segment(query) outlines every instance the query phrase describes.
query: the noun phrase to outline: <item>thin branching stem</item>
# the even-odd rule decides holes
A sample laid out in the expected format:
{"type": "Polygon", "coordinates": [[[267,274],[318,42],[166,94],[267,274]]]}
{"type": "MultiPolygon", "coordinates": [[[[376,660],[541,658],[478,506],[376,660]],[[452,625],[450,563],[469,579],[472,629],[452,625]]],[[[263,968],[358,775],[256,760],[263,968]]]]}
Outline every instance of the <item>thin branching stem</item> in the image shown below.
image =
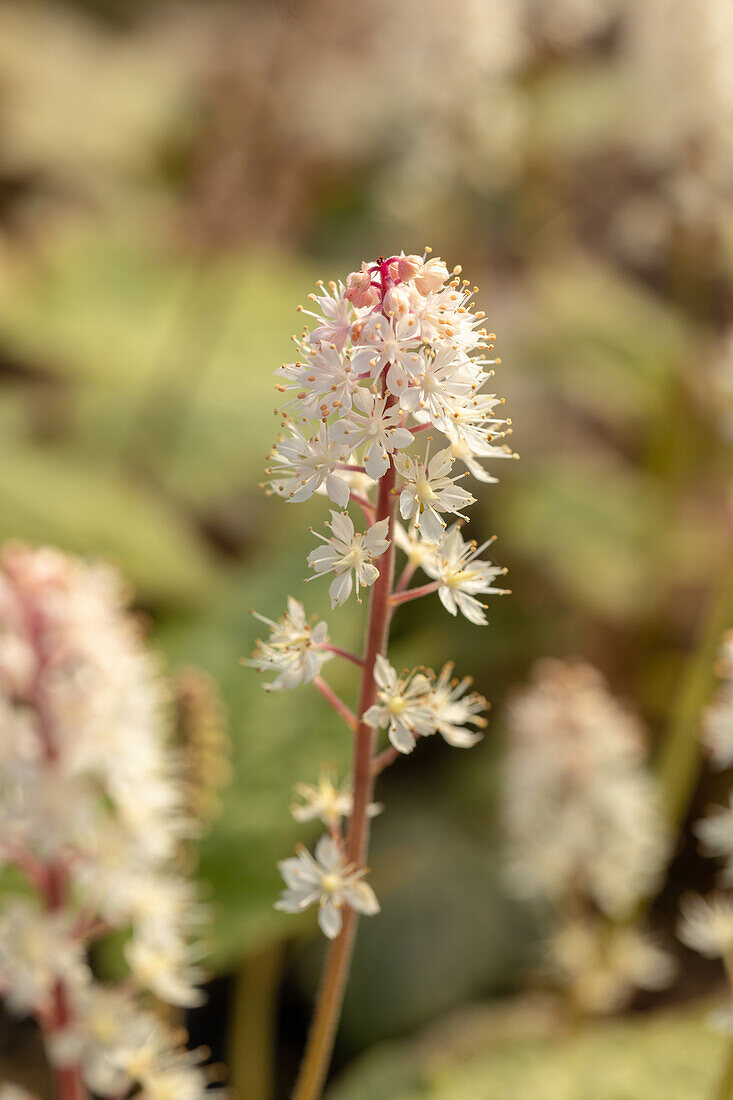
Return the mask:
{"type": "Polygon", "coordinates": [[[352,730],[356,730],[357,724],[357,719],[353,712],[322,677],[317,676],[312,680],[313,685],[317,688],[326,700],[352,730]]]}
{"type": "Polygon", "coordinates": [[[400,592],[395,592],[391,597],[390,602],[393,607],[419,598],[437,591],[440,585],[440,581],[433,581],[412,589],[404,590],[400,592]]]}
{"type": "Polygon", "coordinates": [[[324,643],[320,648],[332,653],[362,668],[364,663],[363,658],[356,654],[341,647],[328,643],[324,643]]]}

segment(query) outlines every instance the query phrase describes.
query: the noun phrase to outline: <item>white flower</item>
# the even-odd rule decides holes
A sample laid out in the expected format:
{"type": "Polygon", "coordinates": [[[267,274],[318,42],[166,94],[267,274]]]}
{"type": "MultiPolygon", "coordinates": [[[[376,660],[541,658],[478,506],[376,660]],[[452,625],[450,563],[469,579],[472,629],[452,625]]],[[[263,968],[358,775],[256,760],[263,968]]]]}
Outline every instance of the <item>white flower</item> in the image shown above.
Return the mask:
{"type": "Polygon", "coordinates": [[[638,720],[613,698],[597,670],[580,662],[542,661],[534,669],[532,685],[514,697],[507,714],[509,742],[503,771],[502,812],[509,843],[508,871],[513,891],[519,896],[544,899],[558,905],[580,890],[614,920],[629,917],[640,899],[654,894],[669,857],[670,839],[657,782],[644,766],[643,730],[638,720]]]}
{"type": "Polygon", "coordinates": [[[351,593],[354,579],[358,600],[361,586],[370,587],[379,575],[379,570],[372,562],[386,551],[391,542],[385,537],[388,527],[388,519],[375,523],[363,533],[355,533],[353,522],[347,514],[331,511],[332,522],[328,525],[333,533],[331,539],[314,532],[325,543],[309,553],[308,563],[319,576],[331,571],[336,575],[329,588],[332,609],[344,603],[351,593]]]}
{"type": "Polygon", "coordinates": [[[312,681],[320,672],[323,663],[332,655],[321,647],[328,641],[327,624],[321,621],[311,625],[307,622],[303,605],[293,598],[288,596],[286,613],[277,623],[253,611],[254,616],[272,628],[268,641],[258,640],[256,649],[251,659],[243,660],[242,664],[267,672],[274,671],[279,674],[274,681],[263,686],[267,690],[293,689],[302,683],[312,681]]]}
{"type": "Polygon", "coordinates": [[[280,862],[278,866],[287,887],[275,907],[289,913],[298,913],[317,902],[319,906],[318,922],[324,934],[331,940],[338,935],[342,926],[342,910],[345,904],[362,914],[371,915],[379,912],[379,905],[371,887],[362,881],[365,871],[345,865],[341,848],[330,836],[324,834],[315,847],[315,858],[303,848],[299,847],[297,856],[280,862]]]}
{"type": "Polygon", "coordinates": [[[212,1092],[209,1088],[209,1079],[204,1069],[190,1064],[181,1064],[164,1068],[143,1080],[143,1089],[138,1095],[140,1100],[206,1100],[212,1096],[212,1092]]]}
{"type": "Polygon", "coordinates": [[[422,354],[412,370],[409,387],[400,394],[400,403],[403,409],[424,412],[435,426],[442,430],[443,418],[450,417],[454,404],[468,399],[479,386],[471,360],[448,343],[430,355],[422,354]]]}
{"type": "MultiPolygon", "coordinates": [[[[337,787],[330,771],[322,768],[317,784],[300,783],[295,786],[294,793],[303,802],[291,804],[290,811],[295,820],[301,822],[319,819],[330,829],[338,825],[341,820],[350,816],[353,803],[351,783],[347,781],[337,787]]],[[[368,813],[371,818],[381,812],[382,806],[373,802],[368,808],[368,813]]]]}
{"type": "Polygon", "coordinates": [[[428,445],[424,461],[401,454],[394,455],[394,463],[404,482],[400,496],[400,512],[403,519],[412,519],[414,525],[426,537],[440,542],[446,525],[440,514],[447,513],[463,516],[459,509],[475,502],[475,498],[468,492],[455,484],[457,478],[448,476],[453,464],[449,447],[440,451],[431,459],[428,445]]]}
{"type": "Polygon", "coordinates": [[[275,465],[265,471],[272,476],[270,482],[272,491],[282,496],[289,502],[297,503],[307,500],[321,485],[325,485],[329,498],[340,507],[346,508],[349,498],[349,487],[337,469],[339,464],[345,462],[347,455],[342,443],[336,441],[329,435],[329,426],[321,421],[315,435],[309,437],[296,425],[290,425],[290,438],[280,437],[269,456],[275,460],[275,465]]]}
{"type": "Polygon", "coordinates": [[[733,960],[733,899],[725,895],[715,894],[706,898],[693,894],[685,894],[680,903],[681,919],[678,925],[677,933],[681,941],[694,950],[707,957],[720,957],[728,961],[733,960]]]}
{"type": "Polygon", "coordinates": [[[406,529],[398,523],[394,523],[394,540],[396,545],[405,553],[409,566],[413,568],[421,568],[435,553],[438,547],[438,543],[422,537],[420,532],[413,527],[406,529]]]}
{"type": "Polygon", "coordinates": [[[297,395],[290,404],[297,404],[301,416],[310,419],[326,419],[340,409],[350,409],[353,395],[359,384],[359,377],[370,373],[370,352],[366,349],[358,349],[352,353],[338,349],[334,343],[322,343],[318,347],[309,349],[306,361],[283,365],[274,374],[286,381],[277,388],[297,390],[297,395]]]}
{"type": "Polygon", "coordinates": [[[550,966],[560,981],[568,990],[576,1006],[586,1013],[610,1013],[627,1005],[636,989],[658,990],[668,986],[674,974],[673,960],[642,930],[629,925],[615,925],[598,918],[575,919],[564,924],[550,937],[547,953],[550,966]]]}
{"type": "Polygon", "coordinates": [[[339,351],[343,348],[350,336],[350,331],[356,315],[352,305],[345,296],[345,288],[343,283],[329,282],[329,291],[325,291],[323,281],[318,281],[323,293],[307,295],[309,299],[321,312],[317,313],[299,306],[299,311],[314,318],[318,323],[308,334],[309,343],[317,345],[323,342],[334,344],[339,351]]]}
{"type": "Polygon", "coordinates": [[[93,982],[74,998],[74,1010],[77,1018],[75,1039],[76,1061],[80,1062],[84,1079],[91,1090],[103,1096],[126,1094],[133,1083],[121,1064],[124,1057],[122,1053],[130,1040],[137,1037],[140,1013],[129,990],[93,982]]]}
{"type": "Polygon", "coordinates": [[[408,447],[413,443],[413,434],[407,429],[400,426],[402,415],[398,405],[388,406],[386,397],[377,395],[362,387],[354,392],[352,410],[344,419],[337,421],[332,430],[332,438],[345,445],[352,451],[359,447],[364,446],[364,463],[367,475],[376,481],[389,469],[389,455],[397,449],[408,447]]]}
{"type": "Polygon", "coordinates": [[[488,562],[479,560],[479,556],[494,539],[490,539],[477,547],[475,542],[466,543],[462,537],[460,529],[456,523],[444,536],[432,557],[427,559],[423,566],[425,572],[440,583],[438,594],[443,605],[449,613],[455,616],[458,610],[471,622],[478,625],[486,625],[485,605],[475,598],[478,594],[504,594],[504,590],[493,585],[493,581],[506,571],[488,562]]]}
{"type": "Polygon", "coordinates": [[[429,706],[436,731],[440,733],[447,743],[455,747],[468,748],[475,744],[482,736],[465,727],[472,725],[480,729],[485,728],[487,722],[481,715],[487,708],[486,698],[477,693],[465,694],[472,681],[469,676],[461,680],[452,677],[453,663],[449,662],[443,668],[429,695],[429,706]]]}
{"type": "Polygon", "coordinates": [[[440,290],[449,277],[449,273],[446,264],[437,256],[424,262],[414,277],[414,282],[417,289],[421,294],[425,295],[440,290]]]}
{"type": "Polygon", "coordinates": [[[201,949],[191,945],[177,937],[150,938],[145,936],[135,936],[125,945],[124,954],[133,976],[142,987],[150,990],[164,1003],[186,1007],[201,1005],[205,998],[198,987],[206,978],[206,972],[200,967],[192,964],[201,954],[201,949]]]}
{"type": "Polygon", "coordinates": [[[417,352],[420,341],[418,322],[412,313],[395,320],[388,321],[379,313],[373,315],[364,322],[355,324],[353,331],[354,335],[354,342],[370,348],[372,353],[372,377],[377,378],[385,366],[389,365],[386,378],[387,387],[393,395],[400,396],[413,374],[420,367],[420,358],[417,352]]]}
{"type": "Polygon", "coordinates": [[[364,713],[363,718],[366,723],[377,728],[387,728],[390,742],[399,752],[408,753],[413,750],[418,736],[424,736],[434,733],[436,728],[430,704],[430,680],[422,673],[414,670],[405,678],[400,678],[385,657],[378,654],[375,667],[375,680],[378,687],[377,702],[364,713]]]}
{"type": "Polygon", "coordinates": [[[57,981],[62,980],[80,986],[89,979],[89,973],[84,961],[82,946],[72,933],[70,916],[63,910],[48,912],[40,909],[28,899],[6,901],[4,911],[0,916],[0,986],[8,1004],[12,1009],[23,1014],[48,1008],[47,1001],[57,981]]]}

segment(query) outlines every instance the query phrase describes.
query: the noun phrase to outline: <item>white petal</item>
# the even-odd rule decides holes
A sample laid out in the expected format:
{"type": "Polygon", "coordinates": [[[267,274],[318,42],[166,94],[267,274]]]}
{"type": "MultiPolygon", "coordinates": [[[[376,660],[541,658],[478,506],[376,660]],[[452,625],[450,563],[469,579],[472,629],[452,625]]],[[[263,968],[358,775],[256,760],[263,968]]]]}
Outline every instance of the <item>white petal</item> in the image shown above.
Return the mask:
{"type": "Polygon", "coordinates": [[[405,490],[401,493],[399,502],[400,508],[400,513],[403,519],[407,520],[412,516],[416,509],[417,503],[415,499],[409,491],[405,490]]]}
{"type": "Polygon", "coordinates": [[[482,604],[475,598],[465,593],[458,592],[456,595],[456,601],[463,615],[471,622],[476,625],[487,625],[487,618],[482,604]]]}
{"type": "Polygon", "coordinates": [[[370,415],[374,406],[374,395],[365,386],[360,386],[355,391],[353,397],[353,401],[357,408],[366,415],[370,415]]]}
{"type": "Polygon", "coordinates": [[[414,438],[413,434],[408,428],[395,428],[390,434],[390,441],[392,448],[399,449],[410,447],[414,438]]]}
{"type": "Polygon", "coordinates": [[[366,473],[375,481],[380,479],[386,473],[389,468],[389,457],[382,447],[377,441],[373,441],[370,445],[365,457],[365,465],[366,473]]]}
{"type": "Polygon", "coordinates": [[[319,910],[318,921],[320,927],[323,932],[329,939],[333,939],[337,937],[342,927],[342,915],[340,909],[336,908],[332,901],[329,898],[319,910]]]}
{"type": "Polygon", "coordinates": [[[340,477],[333,474],[329,474],[326,479],[326,487],[327,493],[330,499],[341,508],[346,508],[348,504],[350,495],[347,483],[340,477]]]}
{"type": "Polygon", "coordinates": [[[423,537],[429,540],[437,542],[441,539],[444,529],[444,525],[435,513],[431,509],[426,509],[419,518],[418,525],[423,537]]]}
{"type": "Polygon", "coordinates": [[[411,753],[415,746],[415,737],[403,726],[397,727],[393,725],[389,731],[389,739],[392,744],[400,753],[407,754],[411,753]]]}
{"type": "Polygon", "coordinates": [[[359,912],[366,915],[374,915],[380,911],[380,907],[373,889],[367,884],[363,882],[357,882],[347,887],[344,891],[344,896],[350,906],[359,912]]]}
{"type": "Polygon", "coordinates": [[[358,568],[357,573],[359,584],[366,586],[371,586],[375,581],[379,575],[379,571],[377,567],[369,563],[364,563],[358,568]]]}
{"type": "Polygon", "coordinates": [[[386,382],[387,388],[393,395],[398,396],[403,393],[407,392],[408,384],[408,378],[400,363],[393,362],[390,366],[387,373],[386,382]]]}
{"type": "Polygon", "coordinates": [[[331,529],[334,536],[346,543],[350,543],[354,536],[354,525],[348,513],[338,512],[331,510],[331,529]]]}
{"type": "Polygon", "coordinates": [[[352,570],[348,570],[336,576],[329,586],[329,593],[332,608],[342,605],[348,598],[352,590],[352,570]]]}
{"type": "Polygon", "coordinates": [[[439,598],[444,607],[451,615],[456,616],[457,610],[456,601],[452,590],[447,586],[443,585],[438,590],[439,598]]]}
{"type": "Polygon", "coordinates": [[[470,748],[482,739],[482,735],[478,734],[466,729],[454,727],[448,730],[439,729],[439,731],[447,743],[453,747],[464,748],[470,748]]]}
{"type": "Polygon", "coordinates": [[[431,480],[447,475],[451,470],[453,462],[450,447],[447,447],[434,455],[429,463],[428,470],[428,475],[431,480]]]}
{"type": "Polygon", "coordinates": [[[317,843],[315,849],[315,856],[318,862],[325,868],[330,871],[339,868],[342,862],[341,851],[339,846],[328,834],[324,834],[317,843]]]}
{"type": "Polygon", "coordinates": [[[373,704],[362,716],[364,722],[368,725],[374,728],[378,728],[385,724],[382,717],[383,708],[378,704],[373,704]]]}
{"type": "Polygon", "coordinates": [[[390,688],[396,681],[396,674],[390,663],[383,654],[377,654],[375,662],[375,680],[380,687],[386,689],[390,688]]]}
{"type": "Polygon", "coordinates": [[[373,547],[384,541],[389,545],[389,540],[386,539],[389,523],[389,519],[383,519],[373,524],[366,532],[363,539],[363,545],[372,553],[374,553],[373,547]]]}

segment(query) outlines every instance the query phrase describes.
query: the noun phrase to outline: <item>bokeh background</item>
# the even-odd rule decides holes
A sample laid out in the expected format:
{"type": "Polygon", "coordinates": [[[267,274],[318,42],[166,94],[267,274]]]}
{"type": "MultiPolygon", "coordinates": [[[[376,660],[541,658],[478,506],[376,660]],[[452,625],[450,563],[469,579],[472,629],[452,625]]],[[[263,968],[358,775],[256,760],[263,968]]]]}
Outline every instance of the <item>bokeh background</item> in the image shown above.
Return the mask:
{"type": "MultiPolygon", "coordinates": [[[[302,599],[304,562],[323,503],[290,509],[257,487],[277,425],[272,370],[289,357],[297,307],[319,277],[337,279],[375,254],[431,248],[476,281],[502,360],[495,386],[505,396],[521,461],[499,463],[473,514],[477,536],[497,535],[496,559],[508,567],[513,596],[494,602],[486,629],[448,618],[434,599],[395,619],[394,663],[457,661],[494,704],[487,738],[468,755],[431,742],[386,774],[379,791],[389,810],[375,823],[371,876],[384,912],[363,924],[335,1060],[333,1100],[592,1096],[562,1090],[572,1063],[581,1077],[606,1059],[635,1073],[681,1044],[715,1059],[721,1040],[683,1016],[648,1024],[642,1049],[634,1021],[543,1056],[516,1037],[533,1024],[516,1010],[542,929],[503,889],[496,797],[504,701],[538,656],[581,656],[597,665],[643,717],[671,816],[682,828],[667,884],[650,917],[669,932],[679,891],[710,882],[684,825],[711,797],[696,743],[701,710],[714,688],[714,655],[723,627],[733,625],[731,446],[733,442],[733,11],[728,0],[458,0],[227,2],[6,0],[0,4],[0,535],[110,557],[126,572],[170,665],[196,664],[216,677],[229,714],[235,776],[202,857],[201,876],[215,910],[210,1003],[187,1020],[193,1038],[226,1062],[241,1100],[278,1100],[287,1094],[304,1036],[322,948],[312,924],[273,911],[279,881],[275,864],[303,833],[287,814],[293,782],[314,779],[321,760],[347,767],[350,741],[314,691],[269,696],[240,664],[258,633],[248,608],[277,618],[288,592],[302,599]],[[537,1057],[545,1093],[515,1082],[513,1061],[537,1057]],[[409,1091],[425,1066],[434,1091],[409,1091]]],[[[0,1068],[43,1091],[31,1028],[5,1021],[0,1038],[0,1068]]],[[[691,962],[671,991],[633,1006],[646,1015],[661,1000],[680,1009],[716,989],[718,970],[691,962]]],[[[363,623],[357,605],[329,614],[324,586],[311,585],[306,607],[327,617],[336,642],[358,647],[363,623]]],[[[347,669],[335,681],[348,697],[356,683],[347,669]]],[[[648,1080],[619,1095],[652,1097],[648,1080]]]]}

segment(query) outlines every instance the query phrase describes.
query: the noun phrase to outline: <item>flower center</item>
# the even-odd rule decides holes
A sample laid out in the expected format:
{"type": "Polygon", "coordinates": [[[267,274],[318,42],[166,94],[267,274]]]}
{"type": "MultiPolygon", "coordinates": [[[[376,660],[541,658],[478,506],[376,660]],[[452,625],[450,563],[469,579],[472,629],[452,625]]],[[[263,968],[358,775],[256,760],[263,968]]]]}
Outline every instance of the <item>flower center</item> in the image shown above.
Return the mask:
{"type": "Polygon", "coordinates": [[[457,570],[448,577],[447,582],[450,587],[457,587],[474,579],[478,575],[478,571],[474,570],[457,570]]]}
{"type": "Polygon", "coordinates": [[[401,695],[391,698],[388,704],[388,710],[391,715],[396,717],[402,714],[405,710],[407,706],[407,702],[401,695]]]}
{"type": "Polygon", "coordinates": [[[436,494],[433,490],[428,479],[422,476],[416,483],[416,496],[421,503],[428,503],[437,499],[436,494]]]}
{"type": "Polygon", "coordinates": [[[324,875],[322,881],[322,886],[325,893],[333,895],[338,891],[341,885],[341,880],[338,874],[333,872],[324,875]]]}

